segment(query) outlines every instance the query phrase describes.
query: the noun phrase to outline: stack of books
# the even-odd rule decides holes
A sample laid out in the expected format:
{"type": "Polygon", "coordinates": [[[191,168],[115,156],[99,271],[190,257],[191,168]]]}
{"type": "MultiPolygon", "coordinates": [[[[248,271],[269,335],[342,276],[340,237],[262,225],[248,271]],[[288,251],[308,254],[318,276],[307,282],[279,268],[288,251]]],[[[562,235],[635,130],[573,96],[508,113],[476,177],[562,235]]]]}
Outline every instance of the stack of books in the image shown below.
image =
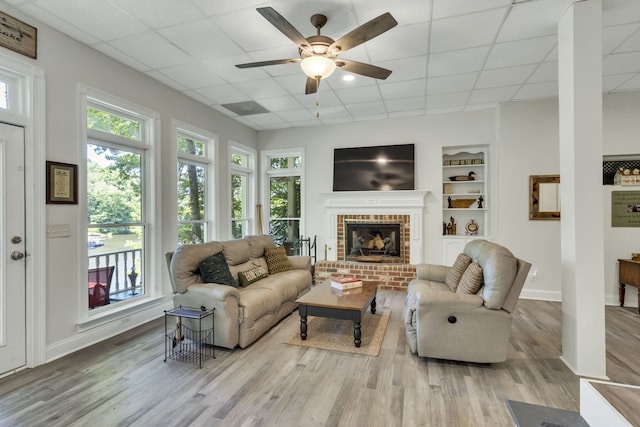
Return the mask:
{"type": "Polygon", "coordinates": [[[334,289],[344,290],[362,287],[362,280],[356,277],[350,276],[346,277],[332,278],[331,281],[331,287],[336,288],[334,289]]]}

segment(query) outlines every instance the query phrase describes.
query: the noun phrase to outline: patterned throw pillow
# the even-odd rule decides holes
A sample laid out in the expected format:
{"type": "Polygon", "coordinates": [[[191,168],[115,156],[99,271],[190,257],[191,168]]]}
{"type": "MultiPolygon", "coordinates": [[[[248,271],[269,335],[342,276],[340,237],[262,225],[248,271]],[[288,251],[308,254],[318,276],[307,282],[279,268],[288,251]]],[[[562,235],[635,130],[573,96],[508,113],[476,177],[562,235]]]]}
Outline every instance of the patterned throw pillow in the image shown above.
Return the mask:
{"type": "Polygon", "coordinates": [[[267,263],[268,269],[269,274],[274,274],[280,272],[291,270],[293,268],[291,263],[288,258],[284,247],[276,247],[274,248],[265,248],[265,258],[267,263]]]}
{"type": "Polygon", "coordinates": [[[483,282],[483,271],[481,266],[475,262],[472,262],[467,268],[461,278],[458,286],[456,292],[460,294],[473,294],[477,293],[481,286],[483,282]]]}
{"type": "Polygon", "coordinates": [[[238,283],[231,274],[230,270],[224,255],[221,251],[202,260],[199,264],[199,269],[202,280],[206,283],[214,283],[232,286],[237,288],[239,285],[238,283]]]}
{"type": "Polygon", "coordinates": [[[460,253],[457,258],[452,267],[450,267],[445,278],[445,282],[452,292],[455,292],[458,286],[460,280],[466,270],[472,261],[470,257],[463,253],[460,253]]]}
{"type": "Polygon", "coordinates": [[[249,270],[238,273],[238,277],[241,287],[244,287],[259,280],[263,278],[268,277],[268,273],[266,269],[260,265],[249,270]]]}

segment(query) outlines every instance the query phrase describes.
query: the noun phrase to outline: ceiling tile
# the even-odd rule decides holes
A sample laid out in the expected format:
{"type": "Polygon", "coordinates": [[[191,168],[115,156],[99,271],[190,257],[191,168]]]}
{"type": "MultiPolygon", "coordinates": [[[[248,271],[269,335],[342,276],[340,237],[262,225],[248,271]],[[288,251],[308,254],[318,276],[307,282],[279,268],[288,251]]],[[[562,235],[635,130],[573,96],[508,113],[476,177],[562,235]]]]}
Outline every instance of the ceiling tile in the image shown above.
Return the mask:
{"type": "Polygon", "coordinates": [[[371,40],[366,43],[367,48],[374,63],[387,60],[425,55],[428,49],[427,44],[428,24],[424,23],[402,26],[398,26],[378,37],[371,40]]]}
{"type": "Polygon", "coordinates": [[[636,0],[603,0],[602,15],[602,22],[604,26],[617,25],[640,21],[640,3],[636,0]]]}
{"type": "Polygon", "coordinates": [[[197,91],[200,95],[209,101],[209,104],[226,104],[251,100],[250,96],[244,95],[241,91],[230,85],[222,85],[206,88],[202,88],[197,91]]]}
{"type": "Polygon", "coordinates": [[[375,101],[377,102],[353,103],[348,105],[347,108],[350,113],[354,116],[359,117],[365,116],[380,115],[386,116],[387,111],[385,105],[382,101],[375,101]]]}
{"type": "Polygon", "coordinates": [[[430,55],[428,67],[428,76],[444,76],[454,74],[458,74],[477,71],[481,70],[484,62],[489,51],[489,46],[440,53],[430,55]]]}
{"type": "Polygon", "coordinates": [[[406,98],[424,94],[426,87],[424,80],[413,80],[411,81],[392,83],[384,83],[380,84],[380,90],[385,99],[389,99],[406,98]]]}
{"type": "Polygon", "coordinates": [[[495,39],[499,26],[507,11],[506,7],[487,11],[434,21],[431,27],[431,40],[430,48],[433,53],[491,44],[495,39]],[[470,27],[475,30],[469,31],[470,27]]]}
{"type": "Polygon", "coordinates": [[[425,55],[420,56],[384,61],[376,63],[375,65],[391,70],[392,74],[384,81],[388,82],[393,82],[418,79],[419,78],[425,78],[427,65],[427,56],[425,55]]]}
{"type": "Polygon", "coordinates": [[[237,89],[246,94],[252,99],[259,100],[263,98],[270,98],[284,96],[288,95],[287,91],[275,81],[272,79],[264,79],[262,80],[254,80],[235,83],[234,85],[237,89]]]}
{"type": "Polygon", "coordinates": [[[100,43],[92,46],[93,48],[114,59],[119,62],[124,64],[136,70],[145,72],[151,69],[149,65],[144,64],[137,59],[128,54],[124,53],[105,43],[100,43]]]}
{"type": "Polygon", "coordinates": [[[526,83],[536,83],[554,81],[558,80],[558,62],[546,62],[539,65],[526,83]]]}
{"type": "Polygon", "coordinates": [[[612,54],[605,57],[603,63],[603,74],[616,74],[634,72],[640,72],[640,51],[638,52],[612,54]]]}
{"type": "Polygon", "coordinates": [[[373,85],[374,86],[369,86],[352,88],[335,90],[336,94],[341,101],[346,104],[370,102],[376,101],[380,101],[381,97],[380,92],[377,86],[373,85]]]}
{"type": "Polygon", "coordinates": [[[195,59],[210,59],[218,57],[224,57],[243,53],[236,43],[219,30],[213,22],[205,18],[188,24],[189,31],[184,30],[185,25],[176,25],[158,30],[161,35],[195,59]]]}
{"type": "Polygon", "coordinates": [[[393,2],[385,1],[359,0],[352,0],[356,14],[360,19],[367,20],[384,13],[389,12],[396,20],[400,25],[404,25],[427,21],[430,14],[430,2],[423,0],[405,0],[393,2]]]}
{"type": "Polygon", "coordinates": [[[302,105],[292,96],[289,95],[285,96],[270,98],[264,98],[259,101],[261,105],[270,111],[277,112],[290,111],[303,108],[302,105]]]}
{"type": "Polygon", "coordinates": [[[398,99],[390,99],[385,101],[386,108],[390,114],[394,112],[406,111],[413,110],[424,110],[426,103],[426,97],[424,96],[410,97],[398,99]]]}
{"type": "Polygon", "coordinates": [[[146,74],[158,81],[168,86],[180,91],[185,91],[189,89],[177,81],[172,79],[165,75],[157,71],[147,71],[146,74]]]}
{"type": "Polygon", "coordinates": [[[255,7],[260,6],[264,6],[264,0],[217,0],[213,1],[209,0],[187,0],[206,15],[218,15],[228,13],[238,9],[253,8],[255,11],[255,7]]]}
{"type": "Polygon", "coordinates": [[[205,15],[188,1],[184,0],[159,1],[155,0],[109,0],[113,3],[117,5],[129,14],[148,26],[152,28],[160,28],[185,23],[203,18],[205,15]]]}
{"type": "Polygon", "coordinates": [[[68,36],[90,46],[101,41],[97,38],[89,32],[82,30],[74,25],[75,24],[63,20],[57,16],[53,15],[50,11],[46,11],[35,4],[26,4],[20,7],[27,14],[43,22],[47,22],[48,25],[53,28],[68,35],[68,36]]]}
{"type": "Polygon", "coordinates": [[[468,73],[445,76],[437,77],[430,77],[427,82],[427,95],[431,95],[454,92],[466,91],[470,91],[474,86],[478,76],[477,71],[472,73],[468,73]]]}
{"type": "Polygon", "coordinates": [[[557,97],[558,95],[558,82],[547,82],[545,83],[541,83],[527,84],[521,87],[513,98],[515,100],[540,99],[546,98],[557,97]]]}
{"type": "Polygon", "coordinates": [[[629,79],[625,82],[616,88],[616,89],[621,90],[640,90],[640,74],[636,74],[633,78],[629,79]]]}
{"type": "Polygon", "coordinates": [[[513,5],[501,29],[497,39],[498,42],[510,41],[557,34],[557,24],[562,16],[566,13],[567,9],[574,0],[540,0],[517,3],[513,5]]]}
{"type": "Polygon", "coordinates": [[[490,88],[503,86],[516,85],[525,83],[536,67],[536,65],[526,65],[524,66],[510,67],[506,68],[487,70],[481,72],[476,86],[477,89],[490,88]]]}
{"type": "Polygon", "coordinates": [[[479,89],[472,91],[471,95],[469,99],[469,104],[482,104],[503,102],[512,98],[521,86],[508,86],[504,87],[487,89],[479,89]]]}
{"type": "Polygon", "coordinates": [[[510,0],[475,0],[471,1],[465,0],[433,0],[433,18],[434,20],[452,16],[461,15],[495,8],[509,6],[512,1],[510,0]]]}
{"type": "Polygon", "coordinates": [[[205,66],[197,62],[190,63],[161,69],[157,70],[161,74],[179,83],[189,89],[195,89],[219,85],[225,83],[223,80],[205,66]]]}
{"type": "Polygon", "coordinates": [[[487,68],[498,68],[536,63],[544,60],[556,44],[557,40],[555,36],[544,37],[517,41],[500,43],[496,44],[489,55],[486,65],[487,68]]]}
{"type": "Polygon", "coordinates": [[[633,78],[638,74],[634,73],[630,73],[628,74],[620,74],[605,76],[603,76],[603,92],[607,93],[615,90],[623,84],[633,78]]]}
{"type": "Polygon", "coordinates": [[[119,7],[108,1],[49,0],[39,0],[37,4],[44,10],[62,20],[72,24],[77,28],[103,41],[107,41],[122,38],[149,30],[146,26],[119,7]]]}
{"type": "Polygon", "coordinates": [[[264,49],[269,49],[277,47],[290,46],[295,50],[295,44],[264,18],[254,9],[243,9],[231,13],[211,18],[221,30],[241,48],[246,52],[253,52],[264,49]]]}
{"type": "Polygon", "coordinates": [[[427,109],[436,109],[454,107],[460,106],[466,104],[470,94],[467,90],[463,92],[451,93],[445,94],[431,95],[427,96],[427,109]]]}
{"type": "Polygon", "coordinates": [[[120,39],[109,41],[109,45],[125,54],[137,59],[137,60],[153,69],[164,68],[192,62],[192,58],[160,36],[157,33],[149,31],[144,33],[135,35],[120,39]],[[156,52],[163,52],[160,55],[156,52]]]}
{"type": "Polygon", "coordinates": [[[201,61],[205,66],[226,81],[231,83],[256,79],[263,79],[269,77],[269,75],[264,68],[253,68],[243,69],[242,72],[234,65],[238,64],[245,63],[254,61],[247,56],[249,55],[243,54],[201,61]]]}
{"type": "Polygon", "coordinates": [[[621,25],[603,28],[602,31],[603,37],[602,48],[604,54],[608,54],[612,52],[640,28],[640,24],[635,23],[633,24],[621,25]]]}
{"type": "Polygon", "coordinates": [[[300,110],[298,109],[294,109],[296,110],[282,111],[277,112],[277,115],[287,122],[306,121],[313,120],[315,119],[315,115],[309,111],[305,109],[300,110]]]}
{"type": "Polygon", "coordinates": [[[640,24],[635,24],[636,32],[628,38],[618,47],[614,51],[614,53],[619,53],[639,51],[640,49],[640,24]]]}

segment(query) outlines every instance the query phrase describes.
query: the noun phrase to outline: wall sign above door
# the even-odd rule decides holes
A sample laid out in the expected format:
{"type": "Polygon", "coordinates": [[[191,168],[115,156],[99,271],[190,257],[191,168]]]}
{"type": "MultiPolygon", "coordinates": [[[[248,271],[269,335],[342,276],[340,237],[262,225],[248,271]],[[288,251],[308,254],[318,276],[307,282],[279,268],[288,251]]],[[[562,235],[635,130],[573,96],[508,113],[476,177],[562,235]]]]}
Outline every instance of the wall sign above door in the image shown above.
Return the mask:
{"type": "Polygon", "coordinates": [[[37,29],[1,11],[0,12],[0,45],[32,58],[36,59],[37,55],[37,29]]]}

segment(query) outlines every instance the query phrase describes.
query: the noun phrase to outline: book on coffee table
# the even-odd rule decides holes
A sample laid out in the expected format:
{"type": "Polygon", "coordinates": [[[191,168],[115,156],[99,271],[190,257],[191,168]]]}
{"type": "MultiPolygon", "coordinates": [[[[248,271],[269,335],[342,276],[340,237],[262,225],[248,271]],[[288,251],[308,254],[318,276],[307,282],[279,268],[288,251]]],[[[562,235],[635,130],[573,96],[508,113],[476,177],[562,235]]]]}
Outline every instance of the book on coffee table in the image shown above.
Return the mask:
{"type": "Polygon", "coordinates": [[[353,289],[354,288],[362,287],[362,280],[356,277],[350,276],[346,277],[332,278],[331,281],[331,287],[341,290],[353,289]]]}

